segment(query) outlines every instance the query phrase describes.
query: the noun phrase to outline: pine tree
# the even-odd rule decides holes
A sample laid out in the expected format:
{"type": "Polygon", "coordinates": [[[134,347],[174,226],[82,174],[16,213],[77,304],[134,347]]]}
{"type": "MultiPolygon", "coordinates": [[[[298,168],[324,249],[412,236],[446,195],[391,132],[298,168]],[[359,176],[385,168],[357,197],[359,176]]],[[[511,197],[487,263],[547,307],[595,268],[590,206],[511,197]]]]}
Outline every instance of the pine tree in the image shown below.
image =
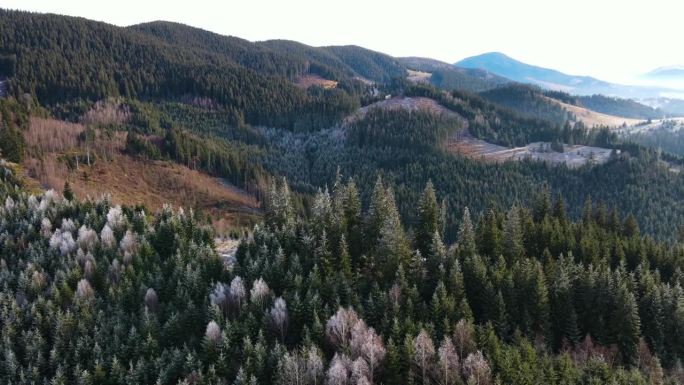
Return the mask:
{"type": "Polygon", "coordinates": [[[519,209],[514,205],[507,213],[503,239],[504,247],[504,254],[510,263],[523,256],[524,252],[523,237],[519,213],[519,209]]]}
{"type": "Polygon", "coordinates": [[[497,214],[493,208],[490,208],[487,212],[478,229],[478,245],[482,254],[491,258],[497,258],[502,253],[501,236],[497,216],[497,214]]]}
{"type": "Polygon", "coordinates": [[[438,205],[434,189],[432,182],[428,182],[425,188],[418,204],[418,221],[416,229],[416,247],[420,250],[422,254],[428,256],[434,235],[437,231],[439,235],[440,225],[440,209],[438,205]]]}
{"type": "Polygon", "coordinates": [[[376,181],[371,197],[370,203],[365,222],[364,236],[367,250],[372,250],[377,244],[377,240],[380,236],[381,230],[389,215],[389,205],[387,199],[387,192],[383,184],[381,177],[379,176],[376,181]]]}
{"type": "Polygon", "coordinates": [[[352,263],[361,256],[361,253],[363,241],[362,236],[363,226],[361,214],[361,205],[357,189],[354,182],[351,178],[344,189],[343,210],[345,219],[347,240],[349,243],[349,252],[352,259],[352,263]]]}
{"type": "Polygon", "coordinates": [[[466,207],[464,211],[458,234],[458,242],[459,252],[462,257],[473,256],[476,252],[476,248],[475,235],[470,215],[469,209],[466,207]]]}
{"type": "Polygon", "coordinates": [[[71,201],[74,199],[74,195],[68,180],[65,182],[63,190],[62,195],[66,200],[71,201]]]}
{"type": "Polygon", "coordinates": [[[540,222],[547,216],[551,214],[551,196],[550,191],[548,185],[544,185],[541,192],[539,194],[536,202],[534,206],[534,218],[535,222],[540,222]]]}
{"type": "Polygon", "coordinates": [[[624,363],[628,365],[632,365],[636,362],[638,345],[640,336],[640,321],[636,299],[624,283],[620,283],[617,289],[615,305],[611,318],[610,324],[613,337],[618,346],[624,363]]]}

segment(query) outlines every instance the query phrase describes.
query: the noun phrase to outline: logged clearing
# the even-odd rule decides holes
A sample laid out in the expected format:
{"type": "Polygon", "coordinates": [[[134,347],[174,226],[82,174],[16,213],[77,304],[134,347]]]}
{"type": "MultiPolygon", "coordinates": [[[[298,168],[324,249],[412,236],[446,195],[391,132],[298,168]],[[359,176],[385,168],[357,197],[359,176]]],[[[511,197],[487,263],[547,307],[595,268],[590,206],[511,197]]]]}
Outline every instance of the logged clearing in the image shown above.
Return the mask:
{"type": "Polygon", "coordinates": [[[407,69],[407,80],[408,80],[415,83],[428,83],[432,75],[432,74],[428,72],[418,71],[407,69]]]}
{"type": "Polygon", "coordinates": [[[444,107],[434,100],[430,98],[422,97],[396,97],[394,98],[386,99],[361,108],[353,114],[345,119],[345,123],[350,123],[363,118],[370,110],[378,108],[392,110],[422,111],[451,118],[454,118],[465,121],[460,115],[444,107]]]}
{"type": "Polygon", "coordinates": [[[510,161],[534,160],[547,162],[553,164],[564,164],[571,168],[575,168],[588,164],[604,164],[610,157],[613,150],[604,148],[579,145],[564,146],[563,151],[553,151],[549,142],[539,142],[531,143],[526,146],[510,148],[490,143],[473,137],[468,134],[462,134],[447,144],[448,151],[474,159],[495,163],[510,161]]]}
{"type": "Polygon", "coordinates": [[[332,80],[326,79],[317,75],[309,74],[307,75],[299,76],[295,81],[296,85],[303,88],[308,88],[312,86],[318,86],[322,87],[326,89],[331,89],[337,87],[337,82],[332,80]]]}
{"type": "Polygon", "coordinates": [[[46,189],[63,190],[64,182],[68,180],[75,195],[80,198],[97,198],[108,193],[115,204],[142,205],[151,210],[157,210],[167,203],[175,207],[194,208],[211,215],[216,229],[220,232],[233,227],[251,226],[260,216],[259,205],[253,196],[223,180],[169,161],[155,161],[127,155],[123,151],[126,133],[122,131],[107,135],[99,130],[88,148],[77,139],[84,130],[84,126],[50,119],[32,118],[30,127],[25,136],[27,145],[25,158],[22,165],[26,176],[36,184],[46,189]]]}
{"type": "Polygon", "coordinates": [[[601,126],[606,126],[615,128],[625,125],[630,126],[635,125],[643,121],[639,119],[626,118],[597,112],[584,108],[565,103],[555,99],[546,97],[548,100],[561,106],[565,109],[573,114],[588,127],[601,126]]]}

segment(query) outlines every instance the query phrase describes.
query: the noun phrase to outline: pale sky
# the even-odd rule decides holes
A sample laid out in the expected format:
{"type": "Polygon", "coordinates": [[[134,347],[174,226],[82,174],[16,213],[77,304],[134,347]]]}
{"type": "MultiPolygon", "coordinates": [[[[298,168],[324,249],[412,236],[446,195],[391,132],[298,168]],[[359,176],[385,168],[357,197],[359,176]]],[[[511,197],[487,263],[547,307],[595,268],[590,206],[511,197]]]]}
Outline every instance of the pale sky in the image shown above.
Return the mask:
{"type": "Polygon", "coordinates": [[[630,82],[634,76],[661,66],[684,64],[684,4],[679,0],[651,0],[645,1],[623,0],[454,0],[450,1],[428,0],[415,1],[359,0],[334,1],[324,0],[226,0],[220,1],[198,0],[173,1],[117,0],[0,0],[0,7],[79,16],[123,26],[154,20],[176,21],[223,34],[241,37],[249,40],[288,39],[316,46],[354,44],[396,56],[424,56],[452,63],[465,57],[489,51],[501,51],[519,60],[576,75],[589,75],[613,82],[630,82]]]}

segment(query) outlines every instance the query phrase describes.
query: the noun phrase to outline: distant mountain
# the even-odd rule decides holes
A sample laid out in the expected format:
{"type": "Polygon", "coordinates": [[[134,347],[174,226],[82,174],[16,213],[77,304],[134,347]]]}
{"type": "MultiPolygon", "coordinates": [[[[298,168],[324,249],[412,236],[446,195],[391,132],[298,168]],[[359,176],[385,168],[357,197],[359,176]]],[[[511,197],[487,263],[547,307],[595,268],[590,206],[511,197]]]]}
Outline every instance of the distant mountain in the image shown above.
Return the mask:
{"type": "MultiPolygon", "coordinates": [[[[684,90],[684,66],[668,66],[666,67],[661,67],[653,70],[640,76],[640,80],[645,83],[659,86],[684,90]]],[[[670,96],[669,94],[664,96],[670,96]]]]}
{"type": "Polygon", "coordinates": [[[559,71],[529,64],[519,61],[499,52],[491,52],[467,58],[455,63],[456,67],[467,68],[479,68],[518,82],[534,84],[550,90],[561,91],[581,95],[600,94],[625,98],[651,98],[665,96],[671,96],[677,92],[675,89],[660,87],[634,86],[611,83],[587,76],[568,75],[559,71]]]}
{"type": "Polygon", "coordinates": [[[647,77],[658,78],[671,78],[675,77],[680,78],[684,78],[684,66],[670,66],[666,67],[661,67],[653,70],[643,75],[647,77]]]}

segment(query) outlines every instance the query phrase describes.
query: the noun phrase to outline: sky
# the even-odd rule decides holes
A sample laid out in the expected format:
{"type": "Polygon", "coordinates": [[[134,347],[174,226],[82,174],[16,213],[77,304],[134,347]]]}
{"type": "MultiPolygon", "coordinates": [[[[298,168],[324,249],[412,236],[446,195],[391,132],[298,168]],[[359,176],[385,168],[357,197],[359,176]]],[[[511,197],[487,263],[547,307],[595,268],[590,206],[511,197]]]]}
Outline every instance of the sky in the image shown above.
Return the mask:
{"type": "Polygon", "coordinates": [[[176,21],[222,34],[241,37],[252,41],[272,39],[289,39],[316,46],[354,44],[396,56],[423,56],[452,63],[469,56],[491,51],[499,51],[524,62],[556,69],[574,75],[589,75],[608,81],[637,83],[636,76],[658,67],[684,64],[684,52],[681,48],[684,7],[679,0],[450,0],[391,1],[383,0],[221,0],[162,1],[130,0],[103,1],[93,0],[0,0],[0,7],[85,17],[122,26],[157,20],[176,21]]]}

